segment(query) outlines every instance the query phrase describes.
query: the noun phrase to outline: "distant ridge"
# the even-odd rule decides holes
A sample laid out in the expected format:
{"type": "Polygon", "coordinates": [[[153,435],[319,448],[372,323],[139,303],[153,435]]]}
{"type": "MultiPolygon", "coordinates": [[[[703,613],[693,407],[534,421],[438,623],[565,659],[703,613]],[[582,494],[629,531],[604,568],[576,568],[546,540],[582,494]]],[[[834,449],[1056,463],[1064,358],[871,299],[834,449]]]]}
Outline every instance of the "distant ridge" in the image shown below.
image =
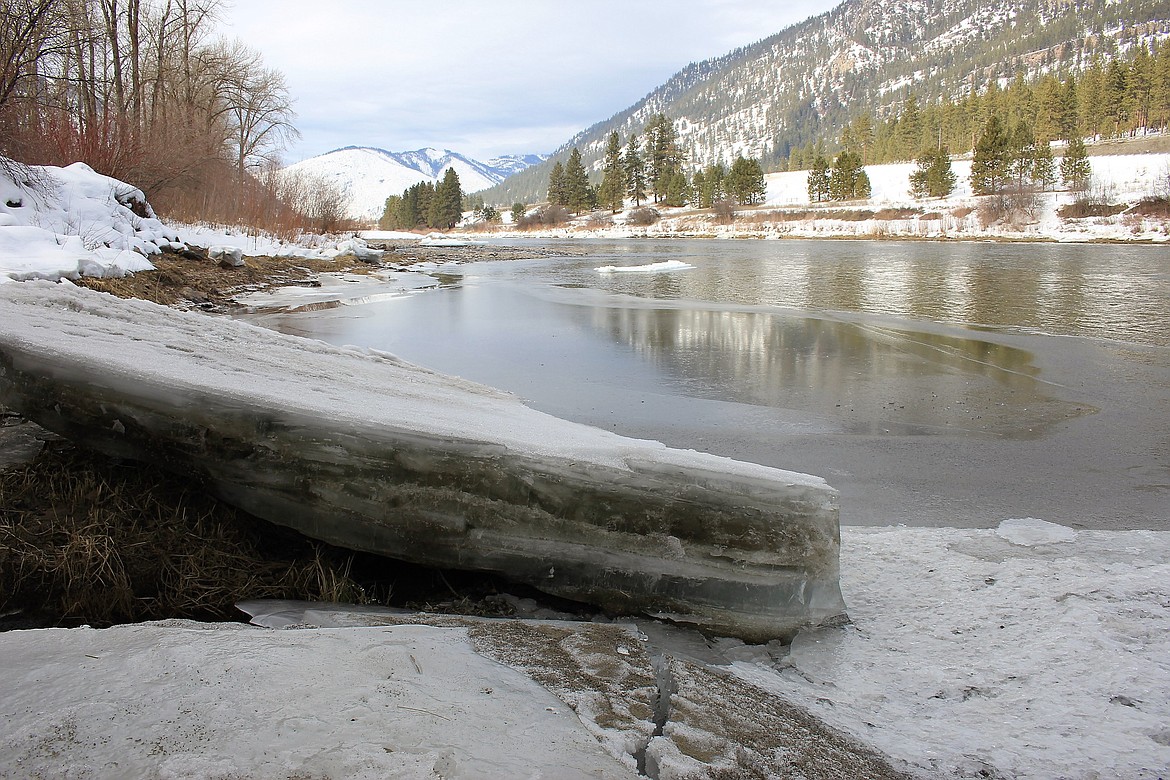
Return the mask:
{"type": "Polygon", "coordinates": [[[437,182],[448,168],[454,168],[464,192],[475,192],[496,185],[511,175],[543,161],[548,156],[534,155],[512,155],[493,158],[485,162],[475,160],[453,151],[427,148],[403,152],[393,152],[373,147],[347,146],[302,161],[283,169],[287,173],[300,173],[320,177],[340,185],[349,193],[349,216],[359,219],[375,219],[381,216],[386,197],[399,194],[412,185],[426,181],[437,182]]]}
{"type": "Polygon", "coordinates": [[[1170,37],[1170,0],[846,0],[837,7],[769,37],[716,58],[688,65],[633,105],[575,135],[544,162],[483,193],[486,202],[501,204],[544,200],[550,167],[577,146],[594,177],[609,134],[617,130],[624,142],[632,132],[641,134],[647,121],[660,111],[674,120],[688,169],[733,160],[737,154],[761,158],[766,168],[787,157],[790,150],[821,138],[836,138],[853,115],[868,111],[879,121],[913,92],[921,103],[943,96],[956,97],[996,81],[1002,86],[1018,74],[1078,72],[1095,56],[1170,37]]]}

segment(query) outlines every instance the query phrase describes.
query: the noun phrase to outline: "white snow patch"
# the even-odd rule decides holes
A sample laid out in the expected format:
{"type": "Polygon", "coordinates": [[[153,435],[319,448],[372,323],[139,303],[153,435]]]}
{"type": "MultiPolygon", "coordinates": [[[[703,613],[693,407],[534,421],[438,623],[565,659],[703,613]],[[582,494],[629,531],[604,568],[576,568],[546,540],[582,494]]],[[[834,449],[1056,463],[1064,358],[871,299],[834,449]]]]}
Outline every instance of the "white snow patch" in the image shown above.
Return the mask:
{"type": "Polygon", "coordinates": [[[0,633],[0,653],[5,659],[5,694],[0,705],[0,773],[10,777],[163,778],[349,778],[365,780],[388,778],[629,778],[634,774],[604,749],[567,705],[523,674],[475,653],[464,629],[415,625],[283,631],[239,625],[167,621],[94,630],[89,628],[19,631],[0,633]]]}
{"type": "Polygon", "coordinates": [[[1068,527],[1034,518],[1003,520],[996,531],[998,536],[1014,544],[1022,546],[1032,546],[1075,542],[1078,532],[1068,527]]]}
{"type": "Polygon", "coordinates": [[[605,274],[616,273],[657,273],[693,269],[694,266],[684,262],[671,260],[636,266],[622,266],[608,265],[596,268],[597,272],[605,274]]]}
{"type": "Polygon", "coordinates": [[[1170,754],[1170,533],[1146,531],[1078,531],[1037,520],[1018,520],[990,530],[846,527],[842,529],[841,583],[852,625],[800,634],[778,671],[754,662],[737,662],[732,668],[748,680],[802,704],[820,718],[934,778],[1009,777],[1018,780],[1097,780],[1101,778],[1166,778],[1170,754]]]}

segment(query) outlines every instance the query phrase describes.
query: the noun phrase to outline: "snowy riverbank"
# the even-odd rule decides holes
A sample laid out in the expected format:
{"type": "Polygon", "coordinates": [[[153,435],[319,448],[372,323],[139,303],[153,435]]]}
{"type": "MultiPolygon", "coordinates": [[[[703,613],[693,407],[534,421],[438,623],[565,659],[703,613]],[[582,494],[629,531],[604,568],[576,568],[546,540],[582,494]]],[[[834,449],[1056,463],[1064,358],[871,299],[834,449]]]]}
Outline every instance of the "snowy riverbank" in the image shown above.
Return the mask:
{"type": "Polygon", "coordinates": [[[1072,192],[1039,192],[1026,210],[1004,217],[989,217],[984,208],[987,199],[974,196],[969,183],[971,160],[955,159],[952,166],[959,184],[948,198],[918,200],[909,196],[909,178],[916,165],[907,163],[868,166],[866,170],[872,182],[872,197],[864,201],[810,204],[808,196],[806,170],[766,175],[767,195],[763,205],[737,209],[735,221],[720,223],[710,211],[654,207],[662,217],[652,225],[636,225],[626,222],[629,211],[610,216],[582,215],[563,227],[516,231],[508,224],[492,227],[490,234],[504,237],[582,238],[681,237],[752,238],[862,238],[1087,242],[1098,241],[1163,243],[1170,240],[1170,220],[1164,215],[1154,217],[1134,208],[1143,198],[1170,195],[1170,154],[1092,156],[1093,183],[1090,195],[1096,202],[1118,206],[1108,216],[1062,217],[1060,212],[1079,198],[1072,192]]]}
{"type": "Polygon", "coordinates": [[[1170,533],[1079,531],[1028,519],[989,529],[843,528],[842,583],[853,624],[799,636],[789,652],[727,641],[705,643],[696,635],[641,622],[644,633],[605,625],[481,621],[419,616],[439,627],[390,625],[405,619],[341,607],[255,604],[262,622],[289,630],[168,622],[111,628],[0,633],[7,673],[0,711],[0,776],[290,777],[635,777],[638,754],[654,732],[652,656],[674,655],[675,690],[665,722],[648,750],[665,778],[709,777],[709,770],[790,772],[800,766],[808,778],[859,776],[826,773],[802,754],[839,745],[828,732],[798,730],[785,702],[794,702],[834,728],[889,755],[894,765],[918,778],[1166,778],[1170,760],[1170,533]],[[774,743],[751,730],[751,723],[767,724],[774,743]]]}

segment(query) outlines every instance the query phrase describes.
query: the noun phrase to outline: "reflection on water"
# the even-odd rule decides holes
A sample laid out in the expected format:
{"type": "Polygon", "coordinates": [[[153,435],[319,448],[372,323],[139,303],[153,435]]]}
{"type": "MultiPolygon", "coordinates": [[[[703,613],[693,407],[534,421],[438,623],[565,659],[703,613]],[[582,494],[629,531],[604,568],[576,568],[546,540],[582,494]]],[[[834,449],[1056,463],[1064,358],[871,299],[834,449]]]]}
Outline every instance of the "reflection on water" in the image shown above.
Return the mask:
{"type": "Polygon", "coordinates": [[[589,281],[605,291],[647,298],[700,301],[809,310],[884,314],[940,322],[1033,330],[1051,334],[1113,339],[1170,347],[1170,260],[1166,248],[1149,246],[953,244],[929,242],[811,241],[688,241],[635,243],[636,258],[598,241],[598,253],[632,265],[677,258],[695,266],[694,270],[651,277],[616,274],[589,281]]]}
{"type": "Polygon", "coordinates": [[[632,307],[593,309],[592,324],[664,372],[686,383],[691,393],[744,403],[810,411],[842,419],[845,431],[853,433],[917,435],[945,432],[1034,439],[1053,423],[1091,411],[1085,407],[1053,398],[1047,385],[1040,380],[1030,352],[982,339],[819,318],[746,311],[632,307]]]}
{"type": "Polygon", "coordinates": [[[576,243],[595,252],[531,262],[481,263],[442,273],[441,288],[426,295],[340,312],[324,311],[277,320],[275,327],[336,342],[386,349],[423,364],[517,392],[540,407],[573,417],[575,407],[594,409],[620,402],[597,396],[619,387],[670,396],[729,401],[817,416],[845,432],[884,435],[954,434],[1001,438],[1035,438],[1059,422],[1096,410],[1061,395],[1038,371],[1032,354],[994,337],[998,329],[1128,340],[1153,345],[1170,344],[1170,292],[1163,249],[1146,247],[957,244],[905,242],[825,242],[629,241],[576,243]],[[673,273],[599,274],[601,265],[645,265],[679,259],[694,268],[673,273]]]}

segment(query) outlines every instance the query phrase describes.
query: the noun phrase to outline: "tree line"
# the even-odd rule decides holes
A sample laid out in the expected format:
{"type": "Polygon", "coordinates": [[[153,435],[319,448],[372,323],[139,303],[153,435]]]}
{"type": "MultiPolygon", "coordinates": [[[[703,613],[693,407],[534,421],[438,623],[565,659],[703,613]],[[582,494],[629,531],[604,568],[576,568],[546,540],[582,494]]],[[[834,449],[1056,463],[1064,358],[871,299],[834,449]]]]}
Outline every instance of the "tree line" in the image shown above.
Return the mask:
{"type": "Polygon", "coordinates": [[[441,181],[436,184],[428,181],[420,182],[405,189],[401,196],[388,196],[378,225],[385,230],[414,230],[420,228],[448,230],[454,227],[462,218],[464,199],[460,181],[454,168],[448,167],[441,181]]]}
{"type": "Polygon", "coordinates": [[[854,116],[844,128],[836,145],[824,137],[792,151],[779,167],[790,171],[810,168],[817,157],[829,158],[833,145],[860,157],[864,165],[914,160],[928,150],[946,147],[956,154],[972,151],[993,115],[1009,128],[1022,122],[1031,128],[1038,144],[1061,140],[1070,142],[1075,138],[1118,138],[1149,132],[1163,132],[1170,128],[1170,38],[1154,46],[1136,45],[1125,55],[1106,60],[1098,54],[1080,74],[1057,75],[1049,73],[1032,80],[1019,73],[1004,87],[994,80],[982,91],[970,91],[956,99],[942,99],[923,106],[912,93],[906,97],[899,108],[880,121],[867,112],[854,116]]]}
{"type": "MultiPolygon", "coordinates": [[[[292,104],[282,73],[265,66],[259,53],[240,42],[212,37],[222,0],[2,0],[0,18],[0,155],[29,164],[65,165],[80,160],[102,173],[127,181],[145,190],[156,208],[178,218],[240,220],[255,224],[295,218],[293,199],[275,174],[279,153],[296,134],[292,104]]],[[[302,202],[307,197],[308,182],[299,182],[302,202]]]]}
{"type": "Polygon", "coordinates": [[[609,135],[601,167],[601,178],[598,186],[593,186],[584,167],[579,149],[572,149],[565,164],[555,163],[549,176],[548,199],[551,205],[563,207],[578,214],[601,207],[615,214],[623,209],[627,200],[632,200],[636,209],[645,201],[672,207],[692,206],[710,209],[718,200],[733,199],[742,206],[762,202],[765,196],[764,176],[759,159],[738,158],[729,169],[721,163],[710,165],[689,177],[684,169],[676,128],[672,120],[660,113],[651,118],[643,130],[644,140],[633,132],[624,144],[616,131],[609,135]]]}

